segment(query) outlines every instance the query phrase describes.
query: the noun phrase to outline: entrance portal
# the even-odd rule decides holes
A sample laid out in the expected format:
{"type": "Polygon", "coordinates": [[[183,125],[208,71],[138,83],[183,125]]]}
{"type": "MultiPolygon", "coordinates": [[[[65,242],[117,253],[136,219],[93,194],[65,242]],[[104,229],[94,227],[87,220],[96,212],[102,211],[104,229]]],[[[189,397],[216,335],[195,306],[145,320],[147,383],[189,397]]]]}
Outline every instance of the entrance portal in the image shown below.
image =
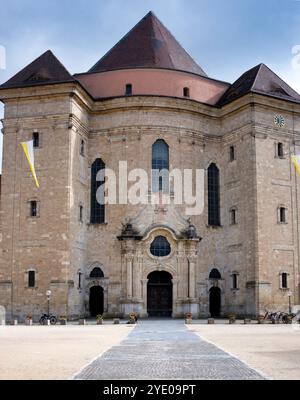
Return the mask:
{"type": "Polygon", "coordinates": [[[94,317],[98,315],[102,315],[104,311],[104,291],[102,287],[100,286],[94,286],[90,288],[89,306],[90,314],[90,315],[94,317]]]}
{"type": "Polygon", "coordinates": [[[172,315],[172,276],[168,272],[162,271],[156,271],[151,273],[148,277],[147,298],[147,312],[150,317],[171,317],[172,315]]]}
{"type": "Polygon", "coordinates": [[[209,310],[212,318],[213,317],[219,317],[221,312],[221,291],[219,287],[213,287],[210,289],[209,300],[209,310]]]}

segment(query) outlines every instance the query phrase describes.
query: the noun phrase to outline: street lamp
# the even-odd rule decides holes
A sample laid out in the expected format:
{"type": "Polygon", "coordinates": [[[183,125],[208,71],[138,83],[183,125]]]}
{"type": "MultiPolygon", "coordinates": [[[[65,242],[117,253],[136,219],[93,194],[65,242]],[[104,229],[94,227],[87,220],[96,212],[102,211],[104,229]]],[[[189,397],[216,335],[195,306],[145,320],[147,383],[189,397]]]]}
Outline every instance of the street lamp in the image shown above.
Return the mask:
{"type": "Polygon", "coordinates": [[[48,305],[48,317],[50,314],[50,302],[51,294],[52,294],[51,290],[47,290],[46,293],[48,305]]]}
{"type": "Polygon", "coordinates": [[[289,306],[289,313],[290,315],[292,311],[291,302],[292,292],[290,291],[288,292],[289,306]]]}

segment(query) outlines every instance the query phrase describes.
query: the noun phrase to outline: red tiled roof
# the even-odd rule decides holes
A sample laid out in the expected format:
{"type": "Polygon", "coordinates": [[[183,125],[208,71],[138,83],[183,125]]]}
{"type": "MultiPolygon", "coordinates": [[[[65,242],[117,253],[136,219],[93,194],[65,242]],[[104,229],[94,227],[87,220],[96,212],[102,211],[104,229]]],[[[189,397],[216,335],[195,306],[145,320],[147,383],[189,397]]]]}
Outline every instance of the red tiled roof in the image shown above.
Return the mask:
{"type": "Polygon", "coordinates": [[[295,91],[264,64],[260,64],[246,72],[232,84],[219,101],[218,105],[222,106],[231,102],[251,92],[254,93],[263,94],[287,100],[295,100],[300,101],[300,95],[295,91]]]}
{"type": "Polygon", "coordinates": [[[198,74],[203,76],[207,76],[202,69],[188,54],[166,28],[152,12],[150,12],[102,58],[88,71],[91,73],[130,68],[164,68],[185,71],[198,74]]]}
{"type": "Polygon", "coordinates": [[[44,84],[53,83],[74,81],[74,78],[72,76],[50,50],[48,50],[43,54],[19,72],[5,83],[0,86],[0,88],[11,88],[44,84]]]}

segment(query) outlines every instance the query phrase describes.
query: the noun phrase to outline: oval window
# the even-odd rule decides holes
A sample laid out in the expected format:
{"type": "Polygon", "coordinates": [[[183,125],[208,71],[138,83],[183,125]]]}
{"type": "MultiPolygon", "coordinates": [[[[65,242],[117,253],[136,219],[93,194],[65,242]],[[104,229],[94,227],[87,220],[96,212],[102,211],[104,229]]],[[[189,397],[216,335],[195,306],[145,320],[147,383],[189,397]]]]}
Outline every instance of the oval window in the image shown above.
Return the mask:
{"type": "Polygon", "coordinates": [[[171,248],[170,244],[166,238],[162,236],[157,236],[152,243],[150,249],[151,254],[154,256],[159,257],[163,257],[168,256],[171,252],[171,248]]]}

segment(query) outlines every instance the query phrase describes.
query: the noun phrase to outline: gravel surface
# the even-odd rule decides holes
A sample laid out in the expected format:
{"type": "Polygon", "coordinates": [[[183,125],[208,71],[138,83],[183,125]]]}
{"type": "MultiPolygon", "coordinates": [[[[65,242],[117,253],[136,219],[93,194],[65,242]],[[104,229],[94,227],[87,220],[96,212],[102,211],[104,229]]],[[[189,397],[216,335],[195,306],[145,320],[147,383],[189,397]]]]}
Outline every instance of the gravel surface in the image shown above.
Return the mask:
{"type": "Polygon", "coordinates": [[[126,325],[117,325],[87,326],[69,325],[67,326],[14,326],[0,327],[0,379],[32,380],[69,379],[83,367],[112,346],[118,344],[133,328],[126,325]]]}
{"type": "Polygon", "coordinates": [[[226,351],[234,355],[254,368],[258,369],[271,378],[281,380],[300,380],[300,325],[227,325],[204,325],[194,324],[188,327],[193,332],[198,333],[200,337],[209,341],[226,351]]]}

